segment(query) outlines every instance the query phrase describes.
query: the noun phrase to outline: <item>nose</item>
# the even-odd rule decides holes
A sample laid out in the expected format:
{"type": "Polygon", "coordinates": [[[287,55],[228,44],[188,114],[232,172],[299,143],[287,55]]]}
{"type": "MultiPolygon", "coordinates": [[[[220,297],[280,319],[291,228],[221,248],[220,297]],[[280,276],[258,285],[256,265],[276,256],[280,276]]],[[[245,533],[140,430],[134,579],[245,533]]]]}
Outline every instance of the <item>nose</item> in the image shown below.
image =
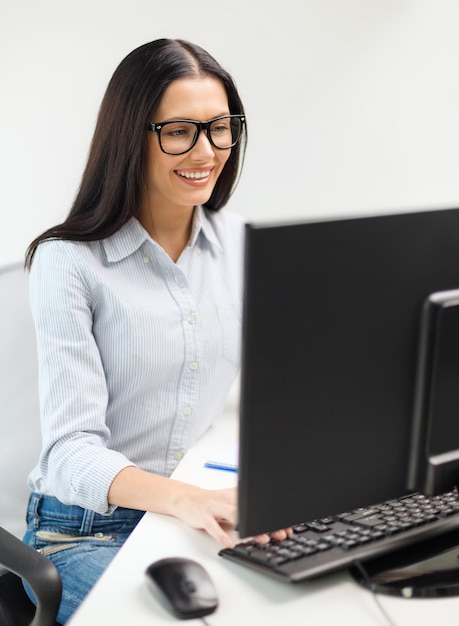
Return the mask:
{"type": "Polygon", "coordinates": [[[214,148],[210,142],[208,138],[207,133],[204,129],[199,132],[198,138],[195,145],[192,150],[193,155],[194,155],[201,159],[206,158],[210,156],[214,156],[214,148]]]}

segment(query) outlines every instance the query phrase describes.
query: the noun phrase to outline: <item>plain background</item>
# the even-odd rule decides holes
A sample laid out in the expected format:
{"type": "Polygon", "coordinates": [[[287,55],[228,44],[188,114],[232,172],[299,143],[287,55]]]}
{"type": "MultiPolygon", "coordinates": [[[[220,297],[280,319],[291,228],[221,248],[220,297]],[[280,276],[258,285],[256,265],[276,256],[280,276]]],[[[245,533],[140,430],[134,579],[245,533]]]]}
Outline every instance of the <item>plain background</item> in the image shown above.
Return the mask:
{"type": "Polygon", "coordinates": [[[28,243],[44,229],[64,220],[79,184],[101,99],[115,67],[133,48],[159,37],[180,37],[199,43],[216,57],[234,76],[247,111],[249,131],[249,144],[243,177],[228,206],[256,221],[305,220],[319,216],[346,215],[459,205],[459,3],[455,0],[241,0],[222,3],[212,0],[174,1],[134,0],[0,0],[0,192],[1,202],[0,263],[23,258],[28,243]]]}

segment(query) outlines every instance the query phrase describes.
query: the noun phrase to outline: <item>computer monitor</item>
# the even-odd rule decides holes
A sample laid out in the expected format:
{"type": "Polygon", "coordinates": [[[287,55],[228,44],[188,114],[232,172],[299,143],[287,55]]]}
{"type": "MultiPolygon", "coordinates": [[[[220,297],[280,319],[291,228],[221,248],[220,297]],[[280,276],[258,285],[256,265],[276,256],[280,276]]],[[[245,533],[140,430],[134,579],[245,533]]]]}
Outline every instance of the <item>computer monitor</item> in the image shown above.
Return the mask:
{"type": "MultiPolygon", "coordinates": [[[[421,392],[430,352],[419,347],[425,344],[425,303],[432,294],[459,288],[459,209],[443,209],[288,224],[249,224],[246,229],[246,255],[243,324],[238,491],[239,533],[248,536],[395,498],[428,482],[423,461],[429,457],[429,437],[423,432],[429,400],[421,392]]],[[[447,452],[459,447],[459,422],[454,411],[442,411],[440,429],[447,433],[447,452]]],[[[434,437],[434,457],[441,455],[445,437],[434,437]]],[[[440,486],[454,481],[455,473],[450,473],[440,486]]]]}
{"type": "Polygon", "coordinates": [[[458,482],[459,470],[459,296],[459,289],[433,293],[427,298],[422,312],[415,399],[414,406],[412,439],[408,480],[408,487],[413,490],[421,491],[430,495],[445,491],[458,482]]]}

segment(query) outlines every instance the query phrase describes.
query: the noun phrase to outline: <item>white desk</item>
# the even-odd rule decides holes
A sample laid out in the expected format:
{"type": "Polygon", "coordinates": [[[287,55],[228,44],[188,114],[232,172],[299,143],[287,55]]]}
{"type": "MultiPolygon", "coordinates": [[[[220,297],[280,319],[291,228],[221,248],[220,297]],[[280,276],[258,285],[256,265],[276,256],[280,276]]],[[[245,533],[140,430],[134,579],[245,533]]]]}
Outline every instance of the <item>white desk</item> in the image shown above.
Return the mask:
{"type": "MultiPolygon", "coordinates": [[[[205,533],[189,528],[174,518],[147,513],[93,590],[69,623],[69,626],[125,626],[129,624],[137,626],[160,626],[179,622],[162,608],[147,588],[144,577],[144,571],[150,563],[162,557],[183,556],[197,560],[205,567],[213,579],[218,591],[220,602],[218,610],[205,619],[210,626],[245,626],[262,624],[266,626],[322,625],[387,626],[387,622],[369,592],[359,587],[346,572],[295,585],[286,584],[218,557],[219,546],[205,533]]],[[[236,439],[237,425],[235,416],[227,413],[214,425],[185,457],[173,476],[177,479],[212,488],[226,487],[236,484],[236,474],[203,468],[209,451],[224,449],[236,439]]],[[[381,603],[396,626],[457,626],[459,622],[459,597],[436,600],[411,600],[379,596],[381,603]]],[[[188,620],[190,626],[202,626],[202,620],[188,620]]]]}

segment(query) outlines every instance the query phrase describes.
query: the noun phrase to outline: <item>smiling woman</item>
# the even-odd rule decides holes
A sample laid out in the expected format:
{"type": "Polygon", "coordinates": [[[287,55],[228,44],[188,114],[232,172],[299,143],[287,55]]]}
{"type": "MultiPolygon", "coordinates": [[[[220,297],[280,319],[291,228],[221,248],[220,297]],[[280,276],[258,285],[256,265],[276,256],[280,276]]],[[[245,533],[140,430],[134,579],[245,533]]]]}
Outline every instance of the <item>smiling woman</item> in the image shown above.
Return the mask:
{"type": "Polygon", "coordinates": [[[206,130],[200,131],[201,121],[195,124],[176,120],[210,120],[230,115],[227,93],[219,78],[209,75],[200,75],[177,79],[167,87],[154,118],[168,121],[153,125],[155,132],[149,135],[146,184],[140,207],[139,220],[149,233],[176,262],[191,236],[192,215],[195,206],[206,204],[230,156],[233,143],[229,123],[213,122],[206,130]],[[213,141],[212,135],[227,145],[221,148],[213,141]]]}
{"type": "Polygon", "coordinates": [[[169,478],[186,451],[217,417],[238,371],[242,297],[243,235],[245,219],[223,209],[235,185],[240,170],[246,139],[245,112],[231,77],[206,51],[188,42],[163,39],[144,45],[130,53],[115,71],[102,102],[88,160],[77,197],[67,219],[36,238],[29,247],[26,263],[30,270],[31,303],[36,329],[41,386],[42,452],[29,479],[31,490],[26,541],[54,561],[63,580],[63,599],[58,618],[62,624],[69,618],[147,510],[172,515],[193,527],[203,529],[225,547],[234,544],[227,525],[236,521],[236,494],[234,489],[207,491],[169,478]]]}

